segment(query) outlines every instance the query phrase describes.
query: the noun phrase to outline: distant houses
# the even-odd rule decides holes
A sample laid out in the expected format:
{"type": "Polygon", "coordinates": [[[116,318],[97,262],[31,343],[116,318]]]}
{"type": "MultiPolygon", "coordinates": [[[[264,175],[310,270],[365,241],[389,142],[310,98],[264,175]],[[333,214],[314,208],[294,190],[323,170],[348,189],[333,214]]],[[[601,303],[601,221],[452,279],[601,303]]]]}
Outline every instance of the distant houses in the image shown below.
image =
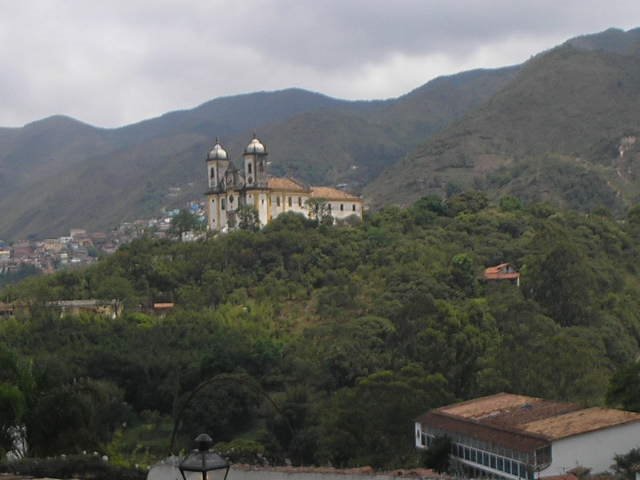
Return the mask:
{"type": "Polygon", "coordinates": [[[82,313],[87,313],[103,315],[114,319],[120,316],[124,310],[121,301],[114,300],[81,299],[83,300],[63,300],[47,302],[45,306],[59,311],[61,317],[69,315],[76,316],[82,313]]]}

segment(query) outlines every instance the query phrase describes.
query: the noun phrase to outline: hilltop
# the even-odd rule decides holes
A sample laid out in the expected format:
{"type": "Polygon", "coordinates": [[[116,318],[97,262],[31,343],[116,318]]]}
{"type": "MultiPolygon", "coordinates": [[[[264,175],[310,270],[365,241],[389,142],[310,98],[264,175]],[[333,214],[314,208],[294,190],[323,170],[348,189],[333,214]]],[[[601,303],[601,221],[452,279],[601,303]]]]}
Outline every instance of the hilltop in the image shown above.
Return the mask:
{"type": "Polygon", "coordinates": [[[512,78],[515,68],[475,71],[437,79],[398,99],[374,102],[348,102],[297,89],[257,93],[217,99],[190,110],[174,112],[136,124],[112,130],[98,129],[64,117],[48,118],[18,129],[0,129],[0,207],[5,213],[0,219],[0,238],[58,235],[78,225],[91,229],[106,229],[122,221],[156,213],[161,206],[173,206],[188,198],[198,198],[205,189],[204,158],[216,135],[222,139],[234,158],[238,158],[253,131],[258,130],[269,145],[273,172],[280,175],[294,175],[305,181],[320,184],[348,183],[357,191],[385,167],[401,158],[419,143],[488,98],[512,78]],[[180,187],[182,195],[174,199],[167,198],[168,187],[180,187]]]}

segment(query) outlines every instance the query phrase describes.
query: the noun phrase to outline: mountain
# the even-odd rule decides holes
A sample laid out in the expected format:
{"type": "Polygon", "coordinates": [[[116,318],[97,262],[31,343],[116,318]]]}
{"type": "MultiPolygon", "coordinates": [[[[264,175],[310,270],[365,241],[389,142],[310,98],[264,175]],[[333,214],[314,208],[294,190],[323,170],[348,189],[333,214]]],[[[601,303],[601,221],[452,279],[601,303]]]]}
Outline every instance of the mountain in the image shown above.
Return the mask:
{"type": "Polygon", "coordinates": [[[550,201],[585,211],[603,206],[618,212],[640,199],[640,115],[640,29],[628,31],[609,30],[600,34],[576,38],[531,59],[521,68],[512,82],[493,96],[486,104],[472,111],[419,147],[400,162],[385,171],[364,190],[375,205],[390,203],[406,204],[428,193],[444,194],[471,188],[487,190],[491,195],[514,194],[528,201],[550,201]]]}
{"type": "Polygon", "coordinates": [[[254,130],[269,146],[273,173],[296,176],[303,180],[318,184],[349,183],[351,188],[360,188],[386,167],[404,156],[421,142],[473,108],[485,102],[514,77],[517,67],[496,70],[479,70],[437,79],[397,99],[384,101],[349,102],[298,89],[256,93],[215,99],[191,110],[172,112],[157,118],[115,129],[99,129],[65,117],[52,117],[15,129],[0,129],[0,238],[13,239],[29,236],[43,237],[62,234],[74,226],[92,229],[107,229],[122,221],[159,213],[160,207],[180,205],[185,198],[196,198],[205,190],[204,157],[218,135],[236,160],[254,130]],[[168,195],[170,187],[180,187],[180,195],[168,195]]]}

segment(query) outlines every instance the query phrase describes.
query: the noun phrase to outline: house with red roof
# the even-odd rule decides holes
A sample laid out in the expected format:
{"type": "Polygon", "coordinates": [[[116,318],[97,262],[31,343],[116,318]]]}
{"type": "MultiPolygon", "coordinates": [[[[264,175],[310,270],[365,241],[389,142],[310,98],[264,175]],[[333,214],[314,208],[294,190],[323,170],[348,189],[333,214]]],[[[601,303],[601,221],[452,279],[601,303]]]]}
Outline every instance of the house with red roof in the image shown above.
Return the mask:
{"type": "Polygon", "coordinates": [[[486,268],[483,276],[485,281],[490,282],[509,282],[518,286],[520,285],[520,273],[509,263],[503,263],[498,265],[486,268]]]}

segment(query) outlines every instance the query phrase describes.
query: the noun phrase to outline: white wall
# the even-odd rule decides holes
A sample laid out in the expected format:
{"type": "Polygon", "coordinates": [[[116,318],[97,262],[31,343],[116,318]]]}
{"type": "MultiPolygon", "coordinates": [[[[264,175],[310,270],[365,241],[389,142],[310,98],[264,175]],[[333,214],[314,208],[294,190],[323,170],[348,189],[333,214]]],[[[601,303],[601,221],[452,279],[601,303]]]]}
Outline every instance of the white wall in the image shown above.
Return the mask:
{"type": "Polygon", "coordinates": [[[348,201],[332,201],[328,202],[331,206],[331,215],[336,219],[343,219],[351,216],[356,215],[361,218],[362,216],[362,207],[360,202],[348,201]],[[355,205],[355,212],[353,209],[353,205],[355,205]],[[343,209],[340,208],[342,204],[343,209]]]}
{"type": "Polygon", "coordinates": [[[636,422],[585,434],[556,441],[552,443],[552,464],[546,469],[542,471],[540,476],[561,475],[578,466],[590,468],[593,474],[609,470],[614,461],[614,455],[619,454],[624,454],[640,445],[640,422],[636,422]]]}
{"type": "Polygon", "coordinates": [[[424,448],[424,445],[422,444],[421,433],[421,425],[419,422],[415,422],[414,441],[416,447],[419,448],[424,448]]]}

